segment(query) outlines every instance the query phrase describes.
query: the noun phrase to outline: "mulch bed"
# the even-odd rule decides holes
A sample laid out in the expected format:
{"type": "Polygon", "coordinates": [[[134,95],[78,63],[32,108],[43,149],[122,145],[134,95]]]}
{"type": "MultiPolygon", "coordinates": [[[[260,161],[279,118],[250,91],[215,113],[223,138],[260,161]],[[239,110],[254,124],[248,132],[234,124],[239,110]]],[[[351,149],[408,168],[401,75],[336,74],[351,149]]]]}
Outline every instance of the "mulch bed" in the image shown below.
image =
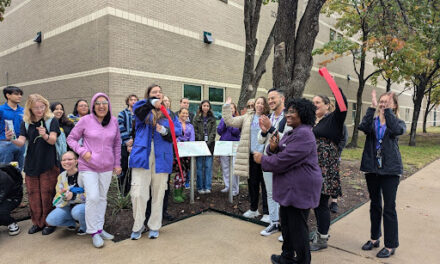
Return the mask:
{"type": "MultiPolygon", "coordinates": [[[[172,195],[169,196],[169,200],[168,213],[175,218],[172,222],[163,219],[163,226],[210,210],[212,210],[243,219],[242,214],[249,209],[249,199],[247,189],[247,184],[245,179],[241,179],[240,194],[234,198],[233,204],[229,203],[227,193],[221,193],[220,190],[224,188],[221,178],[221,174],[218,159],[214,159],[214,165],[212,193],[200,195],[195,191],[195,204],[189,204],[189,190],[185,190],[187,197],[184,203],[177,204],[172,201],[172,195]]],[[[363,173],[359,171],[360,161],[341,161],[341,179],[343,196],[338,199],[339,210],[337,214],[331,213],[333,222],[369,200],[365,179],[363,173]]],[[[133,222],[132,211],[130,208],[126,209],[121,209],[116,212],[113,203],[109,202],[106,215],[105,229],[109,232],[115,235],[114,241],[120,241],[129,238],[132,231],[133,222]]],[[[27,207],[27,195],[25,195],[23,201],[24,207],[17,208],[13,213],[13,217],[20,220],[29,219],[29,211],[27,207]]],[[[418,170],[413,167],[409,167],[404,173],[402,180],[408,177],[418,170]]],[[[309,219],[309,227],[312,229],[317,225],[312,210],[309,219]]],[[[109,196],[116,195],[118,189],[113,186],[109,191],[109,196]]],[[[254,220],[244,219],[261,225],[268,225],[259,221],[260,217],[254,220]]],[[[262,211],[260,199],[260,214],[262,211]]]]}

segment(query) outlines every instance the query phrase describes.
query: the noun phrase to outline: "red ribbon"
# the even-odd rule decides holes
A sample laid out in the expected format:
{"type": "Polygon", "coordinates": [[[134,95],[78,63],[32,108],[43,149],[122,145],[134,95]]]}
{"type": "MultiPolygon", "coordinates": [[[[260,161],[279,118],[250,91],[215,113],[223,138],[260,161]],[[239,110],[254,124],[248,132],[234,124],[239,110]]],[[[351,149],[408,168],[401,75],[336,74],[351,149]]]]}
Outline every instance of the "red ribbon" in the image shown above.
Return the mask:
{"type": "Polygon", "coordinates": [[[319,69],[319,74],[324,77],[331,89],[333,94],[334,94],[335,98],[341,112],[343,112],[347,111],[347,108],[344,101],[341,93],[336,83],[325,67],[319,69]]]}
{"type": "Polygon", "coordinates": [[[181,166],[179,154],[177,146],[177,142],[175,133],[175,129],[174,124],[166,108],[165,108],[162,104],[160,109],[161,111],[165,116],[168,120],[170,127],[170,131],[172,136],[173,144],[174,149],[176,157],[178,164],[181,177],[183,182],[185,181],[181,166]]]}

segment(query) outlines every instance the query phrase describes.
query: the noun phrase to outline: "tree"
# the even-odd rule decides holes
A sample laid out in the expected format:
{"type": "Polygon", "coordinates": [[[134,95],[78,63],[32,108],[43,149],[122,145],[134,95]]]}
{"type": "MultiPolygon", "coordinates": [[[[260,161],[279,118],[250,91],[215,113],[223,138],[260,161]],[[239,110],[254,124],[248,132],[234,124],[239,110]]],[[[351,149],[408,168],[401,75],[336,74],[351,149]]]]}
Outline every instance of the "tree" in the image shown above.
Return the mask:
{"type": "Polygon", "coordinates": [[[423,123],[423,133],[427,133],[427,128],[426,130],[427,124],[427,119],[429,114],[434,108],[440,104],[440,75],[437,75],[435,79],[430,82],[426,97],[426,105],[423,123]]]}
{"type": "Polygon", "coordinates": [[[6,7],[10,6],[11,2],[11,0],[0,0],[0,22],[4,20],[3,14],[4,14],[6,7]]]}
{"type": "Polygon", "coordinates": [[[408,40],[405,46],[405,50],[410,50],[413,57],[406,59],[407,68],[406,66],[402,72],[411,78],[414,90],[413,97],[414,108],[411,126],[409,146],[416,146],[416,131],[423,100],[429,86],[438,74],[440,70],[440,0],[420,0],[416,2],[409,0],[395,0],[399,5],[402,15],[403,23],[407,26],[407,30],[401,30],[408,35],[408,40]]]}
{"type": "Polygon", "coordinates": [[[321,48],[315,50],[312,54],[328,54],[332,53],[336,54],[334,57],[320,64],[323,65],[348,54],[352,55],[353,67],[359,81],[358,85],[356,106],[357,105],[354,123],[354,127],[351,142],[346,146],[354,148],[358,146],[358,126],[360,122],[360,118],[362,106],[362,97],[366,82],[372,77],[384,71],[380,68],[368,74],[366,72],[366,66],[367,51],[371,50],[371,45],[373,36],[371,33],[378,23],[377,15],[380,10],[379,0],[331,0],[324,6],[324,11],[329,15],[337,13],[339,15],[335,27],[344,32],[346,36],[352,38],[357,37],[360,44],[347,38],[339,38],[333,41],[328,42],[321,48]]]}
{"type": "Polygon", "coordinates": [[[261,54],[256,67],[255,66],[255,54],[258,42],[257,33],[259,23],[261,7],[263,3],[268,3],[268,0],[245,0],[244,7],[244,21],[246,42],[245,51],[245,57],[242,81],[240,94],[238,104],[238,109],[242,109],[250,98],[254,98],[262,76],[266,71],[266,62],[271,52],[274,43],[273,34],[273,28],[269,35],[262,53],[261,54]]]}
{"type": "Polygon", "coordinates": [[[305,88],[305,85],[310,76],[310,72],[313,65],[312,51],[317,34],[319,30],[319,17],[321,9],[326,0],[311,0],[307,1],[307,5],[297,26],[298,8],[298,1],[284,0],[279,0],[278,10],[274,30],[274,44],[273,87],[285,90],[287,99],[294,97],[301,97],[305,88]]]}

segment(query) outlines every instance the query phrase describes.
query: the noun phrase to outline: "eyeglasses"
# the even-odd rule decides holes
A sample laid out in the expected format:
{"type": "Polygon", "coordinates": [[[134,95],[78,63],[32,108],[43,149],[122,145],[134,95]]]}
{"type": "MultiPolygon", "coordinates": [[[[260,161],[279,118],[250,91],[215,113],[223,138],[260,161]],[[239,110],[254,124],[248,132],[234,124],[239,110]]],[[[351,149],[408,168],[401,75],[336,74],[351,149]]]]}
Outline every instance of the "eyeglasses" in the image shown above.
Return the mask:
{"type": "Polygon", "coordinates": [[[108,101],[103,101],[99,102],[101,101],[97,101],[93,104],[96,106],[105,105],[103,106],[108,105],[108,101]]]}
{"type": "Polygon", "coordinates": [[[254,108],[254,107],[253,103],[252,105],[247,105],[247,108],[250,109],[254,108]]]}
{"type": "Polygon", "coordinates": [[[36,111],[41,110],[45,110],[46,106],[44,105],[40,105],[42,106],[36,106],[31,108],[31,109],[36,111]]]}

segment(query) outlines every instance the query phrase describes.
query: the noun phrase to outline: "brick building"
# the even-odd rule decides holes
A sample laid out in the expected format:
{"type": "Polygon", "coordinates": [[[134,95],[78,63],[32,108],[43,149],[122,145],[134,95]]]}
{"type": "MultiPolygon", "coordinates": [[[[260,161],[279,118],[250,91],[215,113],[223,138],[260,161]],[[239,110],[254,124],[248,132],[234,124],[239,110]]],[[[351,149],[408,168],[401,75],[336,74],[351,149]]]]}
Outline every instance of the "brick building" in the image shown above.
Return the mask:
{"type": "MultiPolygon", "coordinates": [[[[114,115],[124,107],[124,98],[132,92],[143,98],[146,87],[153,82],[162,86],[165,94],[171,98],[173,110],[177,110],[179,99],[184,96],[189,97],[194,109],[202,99],[212,100],[215,111],[220,111],[221,105],[228,96],[238,100],[243,69],[244,51],[243,1],[237,0],[130,0],[126,1],[106,0],[71,1],[53,0],[14,0],[6,10],[5,19],[0,25],[0,89],[8,85],[17,85],[27,93],[40,93],[51,101],[59,100],[65,104],[67,113],[71,112],[75,101],[80,98],[90,99],[95,92],[105,92],[111,96],[114,115]],[[203,43],[204,31],[212,33],[213,44],[203,43]],[[43,37],[40,44],[33,41],[39,31],[43,37]]],[[[347,124],[350,129],[353,122],[357,84],[350,56],[328,65],[328,69],[349,98],[347,124]]],[[[324,60],[325,56],[314,56],[315,65],[303,96],[310,98],[316,94],[331,94],[328,86],[318,73],[318,62],[324,60]]],[[[259,43],[258,52],[262,49],[276,16],[276,4],[263,5],[258,35],[259,43]]],[[[334,19],[323,15],[320,20],[320,30],[315,44],[316,48],[339,34],[333,27],[334,19]]],[[[412,117],[412,96],[409,91],[400,95],[401,117],[409,123],[412,117]]],[[[260,84],[259,94],[264,94],[272,85],[271,69],[273,60],[272,56],[268,59],[267,70],[260,84]]],[[[363,111],[369,106],[372,87],[370,83],[365,89],[363,111]]],[[[380,95],[385,89],[385,83],[380,82],[375,88],[380,95]]],[[[375,69],[370,61],[367,65],[367,73],[375,69]]],[[[430,123],[435,122],[436,116],[431,112],[430,123]]],[[[394,91],[400,93],[401,87],[393,86],[394,91]]]]}

